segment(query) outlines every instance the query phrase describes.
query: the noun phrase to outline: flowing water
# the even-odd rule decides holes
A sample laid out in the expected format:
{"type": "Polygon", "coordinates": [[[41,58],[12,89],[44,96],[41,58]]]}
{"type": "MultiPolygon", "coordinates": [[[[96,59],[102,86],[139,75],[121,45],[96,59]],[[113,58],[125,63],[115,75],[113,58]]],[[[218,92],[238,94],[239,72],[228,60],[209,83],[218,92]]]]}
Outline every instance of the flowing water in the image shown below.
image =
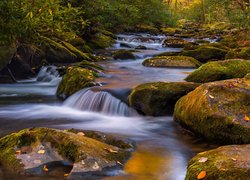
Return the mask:
{"type": "MultiPolygon", "coordinates": [[[[55,66],[43,67],[36,78],[27,80],[20,81],[15,84],[0,84],[0,135],[2,136],[14,131],[30,127],[53,127],[62,129],[71,128],[80,128],[90,130],[95,130],[129,138],[137,143],[137,147],[135,152],[124,168],[124,172],[114,177],[106,178],[109,179],[144,179],[183,180],[185,176],[187,163],[190,158],[198,152],[211,148],[208,144],[188,135],[179,125],[174,122],[172,116],[158,117],[150,117],[142,116],[138,114],[126,104],[127,96],[132,88],[141,83],[160,81],[182,81],[194,69],[154,68],[144,67],[141,63],[146,58],[167,51],[179,51],[182,49],[164,48],[161,46],[165,36],[150,36],[146,34],[132,34],[128,35],[118,35],[117,41],[111,49],[123,49],[126,43],[128,49],[132,49],[140,45],[146,46],[148,50],[138,50],[135,54],[138,58],[135,60],[112,61],[100,63],[106,70],[97,80],[101,83],[101,87],[86,89],[80,91],[76,93],[63,102],[58,100],[55,95],[60,78],[55,66]]],[[[16,179],[20,178],[10,174],[6,174],[0,170],[0,179],[16,179]]],[[[47,177],[48,179],[59,179],[55,177],[47,177]]],[[[22,179],[40,179],[26,177],[22,179]]],[[[41,179],[47,179],[43,176],[41,179]]]]}

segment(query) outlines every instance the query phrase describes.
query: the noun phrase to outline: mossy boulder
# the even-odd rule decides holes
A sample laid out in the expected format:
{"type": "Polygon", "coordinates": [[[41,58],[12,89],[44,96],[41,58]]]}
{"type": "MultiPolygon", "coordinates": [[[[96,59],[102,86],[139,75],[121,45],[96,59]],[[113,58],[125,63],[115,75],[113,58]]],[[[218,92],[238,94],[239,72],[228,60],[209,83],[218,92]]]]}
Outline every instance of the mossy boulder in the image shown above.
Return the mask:
{"type": "Polygon", "coordinates": [[[8,64],[13,57],[16,51],[16,47],[14,45],[11,45],[7,46],[0,46],[0,71],[8,64]]]}
{"type": "Polygon", "coordinates": [[[233,59],[237,58],[250,60],[250,47],[245,47],[243,48],[234,49],[230,51],[229,51],[227,55],[226,56],[227,59],[233,59]]]}
{"type": "Polygon", "coordinates": [[[163,44],[164,47],[180,48],[186,47],[184,46],[190,43],[189,42],[180,38],[169,38],[165,40],[163,44]]]}
{"type": "Polygon", "coordinates": [[[137,32],[146,33],[144,32],[148,33],[155,34],[159,33],[159,29],[151,25],[141,24],[137,25],[135,25],[137,26],[131,29],[128,29],[132,32],[137,32]]]}
{"type": "Polygon", "coordinates": [[[206,61],[217,59],[215,60],[220,60],[225,59],[227,52],[225,49],[222,49],[210,46],[203,46],[193,50],[187,50],[182,52],[181,55],[188,56],[192,57],[203,63],[208,62],[206,61]]]}
{"type": "Polygon", "coordinates": [[[249,62],[245,60],[225,60],[223,61],[209,62],[203,65],[189,75],[185,80],[191,82],[195,82],[202,83],[228,79],[235,78],[241,78],[245,76],[246,74],[250,72],[250,62],[249,62]]]}
{"type": "Polygon", "coordinates": [[[148,59],[146,59],[143,63],[144,66],[155,67],[173,67],[190,68],[195,68],[200,66],[201,64],[200,62],[191,57],[183,56],[159,56],[161,57],[156,57],[148,59]]]}
{"type": "Polygon", "coordinates": [[[146,115],[155,116],[157,116],[169,114],[173,112],[173,109],[176,102],[179,98],[185,95],[189,92],[195,89],[195,88],[200,85],[196,83],[178,82],[157,82],[153,83],[149,83],[140,85],[133,89],[133,90],[129,96],[129,102],[130,106],[131,106],[140,112],[146,115]]]}
{"type": "Polygon", "coordinates": [[[95,77],[97,77],[97,74],[92,70],[75,66],[74,66],[67,68],[66,73],[62,78],[62,80],[59,85],[57,91],[57,96],[64,99],[65,98],[84,88],[94,86],[95,84],[94,79],[95,81],[95,77]]]}
{"type": "Polygon", "coordinates": [[[239,179],[237,180],[249,179],[250,171],[250,159],[249,155],[250,151],[250,145],[232,145],[230,146],[224,146],[208,151],[200,153],[194,157],[189,161],[186,178],[186,180],[192,180],[197,179],[198,175],[203,171],[206,171],[206,177],[202,178],[205,180],[222,180],[226,179],[231,180],[239,179]]]}
{"type": "Polygon", "coordinates": [[[125,50],[117,50],[119,51],[115,51],[113,54],[113,58],[116,59],[124,60],[129,59],[135,59],[135,57],[131,51],[125,50]]]}
{"type": "MultiPolygon", "coordinates": [[[[19,132],[8,135],[0,139],[0,162],[3,167],[13,173],[21,174],[44,175],[48,174],[53,171],[53,167],[49,168],[51,163],[71,164],[72,167],[68,173],[70,178],[83,177],[86,175],[98,173],[99,174],[107,168],[117,168],[129,158],[132,145],[131,145],[123,141],[123,146],[117,146],[109,144],[105,142],[94,139],[85,135],[84,131],[75,133],[68,131],[64,131],[55,129],[43,128],[33,128],[31,129],[25,129],[19,132]],[[48,168],[45,170],[46,165],[48,168]]],[[[114,140],[113,142],[121,142],[110,136],[107,137],[114,140]]]]}
{"type": "Polygon", "coordinates": [[[44,41],[44,46],[43,44],[42,51],[43,55],[48,62],[51,63],[67,63],[78,62],[82,59],[90,60],[89,54],[82,52],[82,50],[66,41],[62,41],[57,39],[52,39],[45,37],[43,37],[44,41]]]}
{"type": "Polygon", "coordinates": [[[245,78],[240,79],[233,79],[203,84],[185,96],[178,100],[175,106],[174,115],[174,119],[186,128],[201,136],[208,140],[213,142],[225,144],[236,143],[240,144],[245,143],[250,143],[250,103],[250,80],[245,78]]]}
{"type": "Polygon", "coordinates": [[[177,56],[181,53],[179,52],[164,52],[159,54],[158,53],[157,57],[162,56],[177,56]]]}

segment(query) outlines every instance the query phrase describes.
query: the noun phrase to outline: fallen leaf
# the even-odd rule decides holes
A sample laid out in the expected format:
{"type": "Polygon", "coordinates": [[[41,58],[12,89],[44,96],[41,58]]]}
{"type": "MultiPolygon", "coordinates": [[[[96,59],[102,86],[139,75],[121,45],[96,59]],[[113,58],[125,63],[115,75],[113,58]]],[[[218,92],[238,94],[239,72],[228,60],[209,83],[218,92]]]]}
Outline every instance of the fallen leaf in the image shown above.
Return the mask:
{"type": "Polygon", "coordinates": [[[250,121],[250,117],[246,115],[244,117],[245,122],[246,121],[250,121]]]}
{"type": "Polygon", "coordinates": [[[45,150],[40,150],[39,149],[38,154],[44,154],[45,152],[45,150]]]}
{"type": "Polygon", "coordinates": [[[234,161],[236,161],[238,160],[234,158],[230,158],[234,161]]]}
{"type": "Polygon", "coordinates": [[[20,155],[21,154],[21,150],[17,150],[15,153],[15,154],[20,155]]]}
{"type": "Polygon", "coordinates": [[[47,166],[45,165],[44,164],[43,171],[45,172],[49,171],[48,170],[47,166]]]}
{"type": "Polygon", "coordinates": [[[212,99],[216,98],[214,96],[210,95],[208,96],[212,99]]]}
{"type": "Polygon", "coordinates": [[[64,177],[68,177],[70,175],[66,173],[65,175],[64,173],[64,177]]]}
{"type": "Polygon", "coordinates": [[[206,177],[206,171],[202,171],[198,174],[197,178],[198,180],[202,179],[206,177]]]}
{"type": "Polygon", "coordinates": [[[114,150],[110,148],[103,148],[109,152],[114,153],[118,153],[118,151],[116,150],[114,150]]]}
{"type": "Polygon", "coordinates": [[[209,159],[205,157],[201,157],[198,162],[203,163],[207,161],[209,159]]]}

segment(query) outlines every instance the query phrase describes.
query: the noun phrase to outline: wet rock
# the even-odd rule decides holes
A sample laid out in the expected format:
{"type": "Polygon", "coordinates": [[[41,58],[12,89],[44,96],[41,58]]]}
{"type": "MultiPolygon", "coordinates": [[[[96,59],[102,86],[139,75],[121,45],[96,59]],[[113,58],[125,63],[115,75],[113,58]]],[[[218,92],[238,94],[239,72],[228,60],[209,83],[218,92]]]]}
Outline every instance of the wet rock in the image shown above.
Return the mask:
{"type": "Polygon", "coordinates": [[[245,48],[240,48],[234,49],[228,52],[228,54],[226,56],[227,59],[237,59],[235,58],[250,60],[250,47],[243,47],[245,48]]]}
{"type": "Polygon", "coordinates": [[[199,39],[195,41],[195,43],[202,44],[207,44],[211,43],[207,40],[201,39],[199,39]]]}
{"type": "Polygon", "coordinates": [[[94,86],[95,84],[94,80],[97,75],[93,70],[90,70],[85,68],[74,66],[67,68],[66,73],[62,78],[62,80],[59,85],[57,91],[57,96],[64,99],[67,97],[84,88],[94,86]]]}
{"type": "Polygon", "coordinates": [[[119,50],[113,53],[113,58],[116,59],[126,60],[127,59],[135,59],[135,57],[131,51],[125,50],[119,50]]]}
{"type": "Polygon", "coordinates": [[[24,79],[33,77],[37,74],[36,73],[32,68],[39,67],[44,63],[42,52],[35,46],[31,45],[19,45],[21,46],[17,47],[15,54],[15,56],[13,52],[12,58],[9,62],[7,66],[0,72],[0,74],[5,75],[12,76],[14,76],[10,78],[17,79],[24,79]]]}
{"type": "Polygon", "coordinates": [[[162,56],[177,56],[181,53],[179,52],[164,52],[162,53],[157,55],[157,57],[162,56]]]}
{"type": "Polygon", "coordinates": [[[216,48],[216,47],[207,46],[203,46],[193,50],[187,50],[182,52],[181,55],[188,56],[192,57],[203,63],[208,62],[206,61],[217,59],[215,60],[220,60],[225,59],[225,57],[227,53],[227,51],[223,49],[216,48]]]}
{"type": "MultiPolygon", "coordinates": [[[[61,163],[61,165],[71,165],[68,178],[76,178],[88,176],[91,174],[96,175],[103,175],[106,173],[106,169],[121,168],[120,164],[124,163],[130,155],[132,145],[123,142],[127,146],[120,146],[110,145],[89,137],[83,136],[72,132],[46,128],[35,128],[31,129],[25,129],[19,132],[4,137],[0,139],[0,162],[6,169],[14,173],[29,175],[46,175],[53,171],[53,163],[61,163]],[[29,149],[24,153],[15,153],[20,149],[29,149]]],[[[108,138],[115,140],[112,142],[119,142],[110,136],[108,138]]]]}
{"type": "Polygon", "coordinates": [[[189,92],[195,89],[195,88],[200,85],[195,83],[179,82],[158,82],[154,83],[149,83],[140,85],[133,89],[133,90],[129,97],[129,102],[130,106],[131,106],[144,114],[153,116],[157,116],[164,115],[172,113],[175,104],[177,100],[181,97],[185,95],[189,92]]]}
{"type": "Polygon", "coordinates": [[[186,180],[190,180],[197,179],[197,177],[201,171],[206,171],[206,177],[203,179],[248,179],[250,174],[250,159],[248,155],[250,152],[250,145],[233,145],[229,146],[224,146],[208,151],[200,153],[190,160],[188,166],[186,180]],[[203,158],[207,158],[207,161],[204,162],[200,161],[203,158]]]}
{"type": "Polygon", "coordinates": [[[140,45],[136,47],[135,48],[135,49],[146,50],[147,50],[147,47],[140,45]]]}
{"type": "Polygon", "coordinates": [[[185,80],[191,82],[195,82],[202,83],[228,79],[235,78],[241,78],[245,76],[246,74],[250,72],[250,62],[249,62],[245,60],[227,60],[223,61],[209,62],[203,65],[188,76],[185,80]]]}
{"type": "Polygon", "coordinates": [[[164,47],[180,48],[182,48],[186,45],[190,43],[189,42],[184,40],[180,38],[168,38],[170,39],[166,39],[163,44],[164,47]]]}
{"type": "Polygon", "coordinates": [[[189,68],[195,68],[200,66],[202,64],[193,58],[185,56],[158,56],[160,57],[156,57],[145,60],[143,63],[144,66],[155,67],[172,67],[189,68]]]}
{"type": "Polygon", "coordinates": [[[250,117],[249,119],[250,112],[250,83],[249,79],[244,78],[240,79],[233,79],[222,81],[218,81],[204,84],[200,86],[185,96],[178,100],[175,106],[174,115],[174,119],[178,122],[184,127],[188,129],[210,141],[223,144],[229,144],[233,143],[237,144],[248,143],[250,142],[250,117]]]}

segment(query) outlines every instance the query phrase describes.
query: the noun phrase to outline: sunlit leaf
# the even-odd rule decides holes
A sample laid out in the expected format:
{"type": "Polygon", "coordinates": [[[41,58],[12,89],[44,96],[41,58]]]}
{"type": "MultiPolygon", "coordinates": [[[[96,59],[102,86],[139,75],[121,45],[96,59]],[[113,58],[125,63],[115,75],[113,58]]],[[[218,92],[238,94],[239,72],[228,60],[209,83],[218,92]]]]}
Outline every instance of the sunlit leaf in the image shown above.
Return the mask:
{"type": "Polygon", "coordinates": [[[198,180],[202,179],[206,177],[206,171],[202,171],[198,174],[197,178],[198,180]]]}

